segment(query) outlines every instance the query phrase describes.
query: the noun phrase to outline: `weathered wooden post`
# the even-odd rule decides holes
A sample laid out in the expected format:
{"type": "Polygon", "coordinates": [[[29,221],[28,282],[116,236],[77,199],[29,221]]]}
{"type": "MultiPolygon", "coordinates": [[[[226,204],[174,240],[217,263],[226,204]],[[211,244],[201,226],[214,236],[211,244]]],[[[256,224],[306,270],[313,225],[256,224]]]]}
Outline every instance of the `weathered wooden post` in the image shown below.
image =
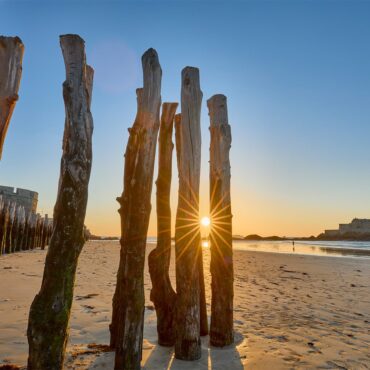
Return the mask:
{"type": "Polygon", "coordinates": [[[211,249],[212,298],[211,309],[210,342],[212,346],[222,347],[233,343],[233,263],[232,240],[232,222],[230,188],[230,166],[229,153],[231,146],[231,129],[228,123],[227,100],[224,95],[215,95],[206,102],[209,108],[211,141],[210,146],[210,200],[211,216],[212,220],[210,237],[211,249]]]}
{"type": "Polygon", "coordinates": [[[158,175],[156,183],[157,190],[156,197],[157,221],[157,245],[148,256],[149,268],[152,284],[152,288],[150,298],[154,304],[157,316],[157,321],[158,343],[163,346],[173,346],[175,341],[173,321],[175,305],[176,294],[171,285],[169,274],[169,270],[171,251],[171,219],[170,196],[172,173],[172,159],[173,145],[172,138],[174,122],[174,118],[178,103],[163,103],[158,145],[159,145],[158,151],[159,155],[158,162],[158,175]]]}
{"type": "Polygon", "coordinates": [[[9,202],[8,206],[9,210],[9,214],[7,227],[6,238],[5,247],[7,255],[8,253],[13,253],[12,246],[13,224],[14,223],[15,213],[15,203],[13,202],[9,202]]]}
{"type": "Polygon", "coordinates": [[[181,115],[176,115],[175,121],[176,135],[176,147],[179,178],[178,205],[176,219],[175,244],[176,250],[176,283],[177,291],[175,320],[176,326],[175,357],[184,360],[195,360],[201,357],[200,334],[200,295],[199,272],[199,260],[201,252],[201,243],[199,223],[199,193],[201,149],[200,113],[201,109],[202,93],[200,89],[199,72],[198,68],[186,67],[182,72],[181,105],[181,115]]]}
{"type": "Polygon", "coordinates": [[[5,203],[5,207],[3,215],[4,219],[4,226],[3,233],[4,231],[3,242],[3,253],[8,254],[9,252],[9,235],[8,230],[9,232],[10,214],[10,207],[11,205],[9,201],[5,203]]]}
{"type": "Polygon", "coordinates": [[[18,99],[18,93],[22,71],[22,62],[24,50],[24,46],[19,37],[8,37],[0,36],[0,159],[1,161],[3,147],[7,131],[16,102],[18,99]]]}
{"type": "Polygon", "coordinates": [[[121,216],[121,252],[119,268],[117,275],[117,285],[113,300],[113,309],[112,322],[110,326],[111,334],[111,345],[116,349],[115,364],[115,369],[124,369],[129,370],[140,369],[142,350],[144,311],[144,267],[147,232],[151,208],[150,200],[152,187],[156,145],[159,126],[159,115],[161,100],[161,81],[162,73],[157,53],[154,49],[148,49],[142,57],[143,73],[144,84],[142,89],[138,89],[138,111],[133,127],[129,130],[130,135],[125,154],[124,189],[121,197],[117,199],[121,206],[119,212],[121,216]]]}
{"type": "Polygon", "coordinates": [[[17,240],[19,233],[19,222],[18,215],[19,207],[16,203],[15,205],[14,218],[12,230],[12,235],[11,237],[12,243],[11,247],[13,252],[16,252],[17,250],[17,240]]]}
{"type": "Polygon", "coordinates": [[[29,211],[25,211],[25,222],[24,235],[23,250],[29,250],[30,248],[30,230],[31,216],[31,212],[29,211]]]}
{"type": "Polygon", "coordinates": [[[77,35],[62,35],[60,39],[66,70],[66,80],[63,84],[63,94],[66,112],[65,128],[63,142],[63,150],[57,199],[54,210],[54,230],[46,258],[44,273],[40,291],[36,296],[31,306],[27,333],[29,345],[28,370],[57,370],[62,369],[68,336],[68,325],[73,295],[75,276],[78,258],[83,246],[83,230],[88,194],[88,185],[90,176],[92,159],[92,143],[93,121],[90,109],[92,91],[93,69],[86,64],[84,40],[77,35]]]}
{"type": "Polygon", "coordinates": [[[4,252],[3,250],[4,240],[4,236],[5,218],[4,219],[5,214],[4,212],[5,206],[5,202],[2,196],[0,196],[0,254],[1,256],[4,252]]]}
{"type": "Polygon", "coordinates": [[[49,220],[48,223],[48,230],[47,245],[51,244],[50,243],[53,227],[54,223],[53,225],[53,220],[49,220]]]}
{"type": "Polygon", "coordinates": [[[44,250],[46,245],[48,244],[48,214],[45,214],[42,225],[42,236],[41,249],[44,250]]]}
{"type": "Polygon", "coordinates": [[[32,249],[31,250],[35,249],[35,245],[36,227],[36,214],[32,212],[30,213],[29,232],[28,236],[29,240],[28,249],[32,249]]]}
{"type": "Polygon", "coordinates": [[[24,237],[25,225],[25,210],[23,206],[20,206],[18,210],[18,216],[17,214],[19,224],[18,228],[17,243],[16,250],[19,251],[23,250],[24,237]]]}
{"type": "Polygon", "coordinates": [[[35,236],[35,240],[34,245],[35,243],[35,248],[41,248],[42,230],[42,218],[40,214],[36,214],[36,225],[35,236]]]}

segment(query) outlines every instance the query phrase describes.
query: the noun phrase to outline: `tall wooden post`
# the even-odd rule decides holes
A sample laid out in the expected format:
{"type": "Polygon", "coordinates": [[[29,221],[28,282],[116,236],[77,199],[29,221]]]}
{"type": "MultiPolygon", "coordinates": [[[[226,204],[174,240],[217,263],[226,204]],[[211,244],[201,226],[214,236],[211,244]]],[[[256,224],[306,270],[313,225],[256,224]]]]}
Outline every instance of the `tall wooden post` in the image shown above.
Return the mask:
{"type": "Polygon", "coordinates": [[[18,218],[19,225],[18,232],[17,241],[17,245],[16,250],[19,251],[24,250],[25,234],[25,221],[26,223],[25,216],[25,210],[23,206],[21,206],[19,207],[18,218]]]}
{"type": "Polygon", "coordinates": [[[30,248],[30,238],[31,230],[30,228],[32,213],[29,211],[25,213],[25,221],[24,238],[24,242],[23,246],[24,250],[29,250],[30,248]]]}
{"type": "Polygon", "coordinates": [[[3,253],[5,254],[9,253],[8,243],[9,239],[9,234],[8,234],[10,218],[10,203],[9,201],[5,203],[5,206],[3,214],[4,220],[4,226],[3,233],[4,231],[3,240],[3,253]]]}
{"type": "Polygon", "coordinates": [[[12,247],[13,226],[13,225],[15,217],[15,208],[16,206],[14,202],[9,202],[9,214],[7,227],[6,238],[6,242],[5,246],[6,252],[7,254],[13,252],[12,247]]]}
{"type": "Polygon", "coordinates": [[[15,204],[14,218],[12,230],[12,238],[11,236],[12,242],[12,251],[15,252],[17,251],[17,241],[19,234],[19,217],[18,217],[20,206],[19,206],[15,204]]]}
{"type": "Polygon", "coordinates": [[[175,340],[173,322],[176,294],[171,285],[169,274],[169,270],[171,251],[171,219],[170,196],[172,173],[172,160],[173,144],[172,139],[174,119],[178,103],[163,103],[159,136],[158,161],[158,175],[156,183],[157,189],[156,199],[157,219],[157,245],[148,256],[149,268],[152,284],[152,288],[150,298],[154,304],[157,316],[157,321],[158,343],[163,346],[173,346],[175,340]]]}
{"type": "Polygon", "coordinates": [[[176,248],[176,279],[177,295],[175,319],[176,330],[175,351],[175,357],[184,360],[195,360],[201,357],[200,334],[200,295],[199,272],[199,260],[201,252],[201,241],[199,223],[199,193],[201,149],[200,113],[201,109],[202,93],[200,89],[199,69],[191,67],[185,67],[182,72],[181,105],[181,116],[177,114],[175,119],[176,137],[176,147],[179,178],[178,205],[176,219],[175,244],[176,248]]]}
{"type": "Polygon", "coordinates": [[[1,161],[3,147],[7,131],[16,102],[18,99],[18,93],[22,71],[22,62],[24,50],[24,46],[19,37],[8,37],[0,36],[0,159],[1,161]]]}
{"type": "Polygon", "coordinates": [[[5,201],[1,195],[0,196],[0,254],[1,256],[4,252],[3,248],[4,244],[4,240],[5,222],[5,201]]]}
{"type": "Polygon", "coordinates": [[[83,235],[83,230],[88,194],[88,185],[90,176],[92,157],[92,142],[93,122],[90,110],[93,74],[93,69],[86,64],[84,40],[77,35],[62,35],[60,39],[66,70],[66,80],[63,85],[63,94],[66,111],[66,116],[58,194],[54,210],[54,229],[46,259],[42,285],[31,306],[27,333],[29,345],[28,370],[62,369],[68,336],[68,325],[73,295],[75,276],[78,258],[84,244],[83,235]]]}
{"type": "Polygon", "coordinates": [[[222,347],[233,343],[233,263],[232,240],[232,222],[230,188],[230,166],[229,153],[231,146],[231,129],[228,123],[227,100],[224,95],[215,95],[206,102],[209,108],[211,141],[210,146],[210,189],[211,229],[210,237],[211,249],[212,298],[211,309],[210,342],[212,346],[222,347]]]}
{"type": "Polygon", "coordinates": [[[49,222],[48,218],[48,214],[47,213],[44,217],[42,225],[42,234],[41,249],[44,250],[46,245],[47,245],[48,241],[48,226],[49,222]]]}
{"type": "Polygon", "coordinates": [[[125,154],[124,189],[121,197],[117,199],[121,206],[119,212],[121,216],[121,251],[119,269],[117,275],[117,284],[113,300],[113,307],[112,322],[110,326],[111,336],[111,346],[116,349],[115,364],[115,369],[135,370],[140,368],[142,349],[144,313],[144,269],[146,242],[151,206],[150,202],[152,186],[157,137],[159,126],[159,115],[161,100],[161,81],[162,73],[157,53],[154,49],[148,49],[142,57],[143,75],[144,84],[142,89],[138,89],[138,112],[133,126],[129,131],[130,135],[125,154]]]}

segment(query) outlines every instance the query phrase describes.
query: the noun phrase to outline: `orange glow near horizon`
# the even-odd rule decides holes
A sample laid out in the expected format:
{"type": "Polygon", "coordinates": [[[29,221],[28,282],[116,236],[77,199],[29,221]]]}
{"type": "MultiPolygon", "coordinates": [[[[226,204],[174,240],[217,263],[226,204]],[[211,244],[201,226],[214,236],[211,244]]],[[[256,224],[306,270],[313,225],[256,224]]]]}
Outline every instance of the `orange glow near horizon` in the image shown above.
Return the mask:
{"type": "MultiPolygon", "coordinates": [[[[348,222],[355,216],[365,218],[368,214],[361,209],[355,213],[348,210],[348,208],[336,203],[330,204],[318,204],[309,197],[296,197],[293,202],[284,195],[275,194],[267,196],[264,191],[248,188],[235,184],[231,191],[232,205],[231,203],[233,217],[232,222],[233,234],[244,236],[251,234],[257,234],[263,236],[304,236],[317,235],[327,229],[336,229],[339,223],[348,222]]],[[[118,206],[113,195],[102,192],[98,197],[90,197],[85,223],[93,234],[105,236],[120,236],[120,217],[117,211],[118,206]]],[[[209,184],[205,178],[201,183],[199,209],[199,215],[208,215],[212,223],[217,220],[209,215],[209,184]]],[[[151,201],[152,208],[147,236],[154,238],[157,234],[157,223],[155,191],[154,190],[151,201]]],[[[177,183],[175,178],[171,195],[171,203],[172,235],[174,236],[177,205],[177,183]]],[[[45,212],[52,215],[52,211],[45,205],[41,203],[39,207],[50,212],[45,212]]],[[[194,215],[194,222],[198,224],[202,221],[194,215]]],[[[204,232],[208,229],[200,224],[204,232]]],[[[119,194],[118,190],[114,193],[119,194]]]]}

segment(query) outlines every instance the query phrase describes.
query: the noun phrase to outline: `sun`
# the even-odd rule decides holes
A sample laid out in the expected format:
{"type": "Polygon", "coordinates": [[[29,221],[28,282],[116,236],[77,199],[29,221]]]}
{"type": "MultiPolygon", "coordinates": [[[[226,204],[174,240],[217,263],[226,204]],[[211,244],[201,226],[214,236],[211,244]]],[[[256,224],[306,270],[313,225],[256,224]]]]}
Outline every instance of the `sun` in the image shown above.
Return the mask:
{"type": "Polygon", "coordinates": [[[201,222],[201,225],[206,227],[210,225],[211,221],[210,218],[205,216],[205,217],[202,218],[200,224],[201,222]]]}

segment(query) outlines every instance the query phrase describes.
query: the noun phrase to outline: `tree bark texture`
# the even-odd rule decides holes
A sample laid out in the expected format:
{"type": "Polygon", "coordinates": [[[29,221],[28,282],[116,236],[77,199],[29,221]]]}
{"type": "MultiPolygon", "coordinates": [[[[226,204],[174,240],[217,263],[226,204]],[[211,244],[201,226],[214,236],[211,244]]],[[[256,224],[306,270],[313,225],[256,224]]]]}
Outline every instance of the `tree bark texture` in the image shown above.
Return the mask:
{"type": "Polygon", "coordinates": [[[135,370],[140,368],[142,352],[144,312],[144,269],[146,242],[151,206],[150,200],[151,196],[156,147],[159,125],[159,114],[161,102],[161,81],[162,73],[157,53],[154,49],[149,49],[144,54],[142,59],[144,83],[143,88],[137,90],[138,99],[138,112],[133,126],[129,131],[129,138],[125,154],[124,187],[122,196],[117,199],[121,206],[119,210],[121,218],[121,250],[116,289],[113,299],[113,308],[112,321],[110,326],[111,336],[111,346],[115,348],[115,369],[135,370]]]}
{"type": "Polygon", "coordinates": [[[0,36],[0,160],[1,160],[4,142],[11,118],[16,102],[18,99],[18,93],[22,72],[22,62],[24,50],[24,45],[19,37],[8,37],[0,36]]]}
{"type": "Polygon", "coordinates": [[[149,268],[152,284],[152,288],[150,297],[155,307],[157,318],[158,343],[163,346],[173,346],[175,341],[173,322],[176,294],[171,285],[169,274],[169,270],[171,251],[171,219],[170,196],[172,173],[172,160],[173,144],[172,139],[174,119],[178,103],[163,103],[159,136],[158,151],[159,155],[158,164],[158,175],[156,183],[157,189],[156,199],[157,219],[157,245],[148,256],[149,268]]]}
{"type": "Polygon", "coordinates": [[[228,123],[227,100],[224,95],[215,95],[207,101],[210,119],[210,132],[211,136],[210,149],[210,203],[212,223],[210,236],[211,250],[212,299],[211,308],[210,342],[212,346],[222,347],[233,343],[233,262],[232,239],[232,222],[230,188],[230,166],[229,153],[231,146],[231,129],[228,123]]]}
{"type": "Polygon", "coordinates": [[[66,70],[66,80],[63,85],[63,94],[65,105],[66,115],[58,193],[54,211],[54,228],[46,259],[44,273],[40,291],[36,296],[31,306],[27,333],[29,345],[28,370],[58,370],[63,368],[64,357],[68,336],[68,327],[74,287],[75,275],[78,259],[84,243],[83,232],[84,222],[88,197],[88,185],[90,176],[92,159],[92,143],[93,121],[90,109],[92,91],[93,69],[86,64],[84,40],[77,35],[62,35],[60,39],[66,70]]]}
{"type": "Polygon", "coordinates": [[[182,72],[181,105],[181,115],[176,115],[175,119],[177,160],[179,176],[178,205],[176,219],[175,241],[176,257],[176,283],[177,291],[175,319],[176,330],[175,349],[175,358],[185,360],[195,360],[201,357],[200,334],[200,305],[199,260],[201,256],[201,243],[199,223],[199,194],[201,147],[200,115],[201,109],[202,93],[200,89],[199,72],[198,68],[186,67],[182,72]]]}

